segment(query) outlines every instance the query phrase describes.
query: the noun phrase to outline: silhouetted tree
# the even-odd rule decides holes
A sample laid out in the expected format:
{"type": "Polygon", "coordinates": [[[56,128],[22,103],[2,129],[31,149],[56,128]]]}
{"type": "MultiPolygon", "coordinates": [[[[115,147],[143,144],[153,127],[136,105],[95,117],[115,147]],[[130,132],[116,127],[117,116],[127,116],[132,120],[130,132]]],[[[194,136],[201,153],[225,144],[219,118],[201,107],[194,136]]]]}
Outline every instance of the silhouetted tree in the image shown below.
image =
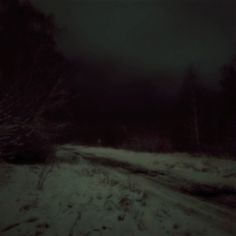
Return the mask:
{"type": "Polygon", "coordinates": [[[236,150],[236,57],[234,57],[234,58],[230,64],[224,66],[222,72],[222,78],[221,82],[222,88],[222,99],[221,120],[221,135],[222,143],[226,145],[228,152],[232,152],[236,153],[235,148],[236,150]]]}
{"type": "Polygon", "coordinates": [[[194,67],[189,67],[185,76],[182,87],[180,92],[179,115],[179,139],[181,149],[187,149],[191,151],[199,151],[201,147],[201,140],[200,117],[200,107],[199,100],[201,91],[200,87],[194,67]]]}
{"type": "Polygon", "coordinates": [[[11,0],[0,0],[0,78],[0,152],[1,158],[8,159],[28,159],[28,161],[37,161],[46,158],[49,140],[47,134],[44,130],[42,115],[51,103],[51,99],[58,93],[58,89],[64,78],[65,60],[56,48],[55,35],[56,29],[52,17],[44,14],[36,9],[29,1],[11,0]]]}

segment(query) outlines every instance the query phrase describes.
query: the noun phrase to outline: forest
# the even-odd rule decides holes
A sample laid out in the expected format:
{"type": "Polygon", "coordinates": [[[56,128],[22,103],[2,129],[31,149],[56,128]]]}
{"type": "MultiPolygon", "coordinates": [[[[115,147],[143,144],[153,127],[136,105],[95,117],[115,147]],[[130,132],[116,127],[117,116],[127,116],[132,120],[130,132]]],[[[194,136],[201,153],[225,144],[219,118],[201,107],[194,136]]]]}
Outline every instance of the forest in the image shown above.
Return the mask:
{"type": "Polygon", "coordinates": [[[183,152],[235,156],[236,144],[236,59],[233,58],[219,70],[220,76],[217,89],[203,84],[195,65],[189,65],[181,79],[181,84],[174,92],[166,93],[162,88],[159,81],[174,80],[167,72],[153,75],[146,78],[131,78],[127,75],[118,75],[118,82],[113,82],[112,77],[117,74],[116,67],[112,62],[101,63],[82,58],[74,60],[65,57],[58,47],[56,37],[59,30],[55,24],[53,16],[43,13],[32,5],[30,1],[6,0],[0,0],[1,31],[0,46],[0,86],[0,145],[1,159],[16,162],[37,162],[45,161],[50,154],[51,147],[57,143],[73,142],[88,145],[116,147],[134,150],[158,152],[183,152]],[[119,81],[127,81],[123,83],[119,81]]]}

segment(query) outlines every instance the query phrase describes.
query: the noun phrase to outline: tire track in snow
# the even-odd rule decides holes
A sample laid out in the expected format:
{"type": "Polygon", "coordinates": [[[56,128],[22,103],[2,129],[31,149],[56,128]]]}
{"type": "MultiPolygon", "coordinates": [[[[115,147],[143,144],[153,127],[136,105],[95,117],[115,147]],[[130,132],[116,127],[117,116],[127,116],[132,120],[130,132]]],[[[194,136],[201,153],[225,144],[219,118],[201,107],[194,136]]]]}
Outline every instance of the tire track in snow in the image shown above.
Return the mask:
{"type": "Polygon", "coordinates": [[[236,219],[236,214],[231,212],[226,208],[215,205],[208,202],[203,201],[196,197],[186,194],[180,192],[175,189],[164,185],[162,181],[158,181],[158,177],[166,176],[164,172],[155,171],[151,170],[150,171],[144,168],[120,161],[114,160],[109,159],[106,157],[97,156],[93,153],[90,154],[81,152],[79,153],[81,157],[90,162],[107,167],[112,167],[117,171],[126,174],[131,174],[135,176],[135,178],[139,184],[139,186],[141,182],[145,190],[150,194],[155,195],[155,197],[164,199],[174,206],[180,208],[185,211],[190,212],[198,217],[203,218],[207,221],[213,226],[221,228],[228,233],[234,235],[236,234],[236,228],[234,223],[236,219]]]}

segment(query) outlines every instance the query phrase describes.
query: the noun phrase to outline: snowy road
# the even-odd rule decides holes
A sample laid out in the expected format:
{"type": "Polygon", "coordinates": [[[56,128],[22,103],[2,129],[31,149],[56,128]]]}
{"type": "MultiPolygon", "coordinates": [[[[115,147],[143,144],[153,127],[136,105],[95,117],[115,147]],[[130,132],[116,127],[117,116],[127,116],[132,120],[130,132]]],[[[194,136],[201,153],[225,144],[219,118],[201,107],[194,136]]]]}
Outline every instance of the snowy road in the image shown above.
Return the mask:
{"type": "Polygon", "coordinates": [[[163,235],[190,236],[209,235],[220,236],[235,235],[236,230],[234,225],[235,215],[231,210],[222,206],[212,204],[182,193],[160,183],[158,179],[144,173],[134,173],[123,166],[115,168],[100,162],[98,157],[92,151],[79,149],[67,146],[66,148],[61,147],[57,157],[61,160],[47,166],[16,166],[5,164],[0,164],[0,235],[13,236],[33,236],[46,235],[55,236],[109,235],[163,235]]]}

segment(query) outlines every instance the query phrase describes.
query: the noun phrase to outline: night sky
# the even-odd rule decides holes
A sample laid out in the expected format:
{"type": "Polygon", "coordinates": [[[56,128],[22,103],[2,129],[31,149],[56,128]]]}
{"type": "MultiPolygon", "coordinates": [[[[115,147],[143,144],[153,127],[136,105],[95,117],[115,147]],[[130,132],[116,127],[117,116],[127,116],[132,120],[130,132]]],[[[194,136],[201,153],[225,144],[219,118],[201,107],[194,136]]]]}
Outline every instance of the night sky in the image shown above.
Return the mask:
{"type": "Polygon", "coordinates": [[[220,67],[231,60],[232,56],[236,50],[235,43],[235,25],[236,21],[234,15],[236,5],[234,0],[158,0],[154,1],[150,0],[82,0],[33,0],[43,11],[54,14],[56,22],[60,29],[58,40],[60,46],[69,58],[85,57],[100,61],[112,61],[118,65],[129,65],[131,69],[131,73],[149,75],[156,72],[171,73],[177,75],[182,73],[190,64],[194,64],[203,78],[210,78],[205,80],[214,84],[220,67]]]}

